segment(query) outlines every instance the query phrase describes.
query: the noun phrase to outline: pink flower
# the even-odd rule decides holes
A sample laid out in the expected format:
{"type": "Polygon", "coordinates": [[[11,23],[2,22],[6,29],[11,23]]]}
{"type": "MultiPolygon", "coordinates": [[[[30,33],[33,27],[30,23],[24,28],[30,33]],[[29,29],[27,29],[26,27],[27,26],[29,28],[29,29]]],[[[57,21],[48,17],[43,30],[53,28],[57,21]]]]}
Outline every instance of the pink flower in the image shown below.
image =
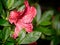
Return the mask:
{"type": "Polygon", "coordinates": [[[14,23],[16,27],[15,28],[14,35],[13,33],[13,37],[15,40],[17,36],[18,37],[19,32],[24,28],[26,31],[27,32],[29,33],[33,31],[33,29],[32,31],[33,27],[32,23],[31,23],[33,19],[36,15],[36,13],[37,13],[35,8],[33,7],[34,6],[30,7],[28,1],[26,1],[24,2],[25,6],[25,9],[22,11],[17,12],[19,11],[12,11],[10,12],[9,21],[11,24],[14,23]]]}
{"type": "Polygon", "coordinates": [[[19,12],[15,10],[10,12],[9,21],[12,25],[13,22],[15,24],[18,20],[22,14],[24,12],[22,11],[19,12]]]}

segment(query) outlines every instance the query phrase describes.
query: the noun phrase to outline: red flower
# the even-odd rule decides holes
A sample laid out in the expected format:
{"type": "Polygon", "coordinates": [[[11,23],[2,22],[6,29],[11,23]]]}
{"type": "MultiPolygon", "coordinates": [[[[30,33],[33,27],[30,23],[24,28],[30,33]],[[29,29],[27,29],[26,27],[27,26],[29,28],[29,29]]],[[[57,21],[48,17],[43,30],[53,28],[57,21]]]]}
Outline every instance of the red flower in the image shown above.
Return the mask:
{"type": "Polygon", "coordinates": [[[24,2],[25,6],[25,9],[22,11],[17,12],[19,11],[12,11],[10,12],[9,21],[11,24],[14,23],[16,27],[15,28],[14,35],[13,33],[13,37],[15,40],[18,35],[21,29],[22,31],[23,27],[26,31],[27,32],[29,33],[32,32],[33,27],[31,22],[32,22],[33,19],[36,15],[36,9],[32,6],[31,8],[29,5],[28,1],[26,1],[24,2]]]}

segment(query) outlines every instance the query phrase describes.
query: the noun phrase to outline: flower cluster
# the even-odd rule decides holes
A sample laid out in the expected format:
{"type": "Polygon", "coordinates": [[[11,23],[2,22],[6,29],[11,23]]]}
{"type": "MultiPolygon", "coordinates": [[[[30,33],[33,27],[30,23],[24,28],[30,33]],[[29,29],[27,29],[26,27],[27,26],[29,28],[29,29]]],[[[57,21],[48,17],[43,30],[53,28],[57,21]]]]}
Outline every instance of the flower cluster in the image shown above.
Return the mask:
{"type": "Polygon", "coordinates": [[[37,12],[35,8],[36,7],[31,6],[30,8],[28,1],[25,1],[24,3],[25,7],[26,8],[21,11],[18,11],[14,10],[10,12],[9,21],[12,25],[14,22],[15,27],[16,25],[14,32],[13,37],[15,40],[21,30],[24,28],[26,31],[27,32],[29,33],[33,31],[33,27],[32,22],[33,18],[35,17],[37,12]]]}

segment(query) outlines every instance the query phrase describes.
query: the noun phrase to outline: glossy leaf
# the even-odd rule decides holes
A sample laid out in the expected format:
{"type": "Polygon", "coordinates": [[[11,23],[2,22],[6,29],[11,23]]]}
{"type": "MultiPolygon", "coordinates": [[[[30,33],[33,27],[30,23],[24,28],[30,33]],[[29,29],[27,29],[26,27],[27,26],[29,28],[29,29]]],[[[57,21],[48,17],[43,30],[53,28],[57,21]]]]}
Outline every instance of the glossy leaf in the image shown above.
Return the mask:
{"type": "Polygon", "coordinates": [[[4,27],[3,32],[3,39],[5,40],[9,37],[11,30],[11,28],[9,27],[4,27]]]}
{"type": "Polygon", "coordinates": [[[43,15],[39,23],[38,24],[42,23],[40,22],[49,21],[52,17],[54,12],[52,11],[54,10],[48,10],[50,11],[45,11],[47,12],[43,13],[43,15]]]}
{"type": "Polygon", "coordinates": [[[52,22],[48,21],[44,21],[39,24],[45,26],[52,24],[52,22]]]}
{"type": "Polygon", "coordinates": [[[23,4],[24,2],[24,0],[19,0],[17,1],[16,1],[10,9],[11,10],[23,4]]]}
{"type": "Polygon", "coordinates": [[[7,4],[8,9],[11,8],[14,3],[14,0],[7,0],[7,2],[5,3],[7,3],[6,6],[7,4]]]}
{"type": "Polygon", "coordinates": [[[37,23],[40,21],[41,17],[41,9],[39,4],[36,4],[37,13],[36,18],[37,23]]]}
{"type": "Polygon", "coordinates": [[[9,22],[7,20],[1,19],[0,20],[0,25],[3,26],[10,26],[9,22]]]}
{"type": "Polygon", "coordinates": [[[6,13],[3,9],[2,11],[1,16],[3,19],[6,19],[6,13]]]}
{"type": "Polygon", "coordinates": [[[54,23],[52,24],[54,29],[56,29],[58,35],[60,35],[60,16],[58,15],[57,17],[56,15],[52,21],[54,23]]]}
{"type": "Polygon", "coordinates": [[[6,40],[9,42],[15,43],[15,40],[11,37],[10,37],[6,40]]]}
{"type": "Polygon", "coordinates": [[[39,31],[46,35],[51,35],[55,34],[55,31],[51,29],[44,27],[39,27],[34,29],[37,31],[39,31]]]}
{"type": "Polygon", "coordinates": [[[60,19],[59,21],[60,16],[55,16],[53,20],[52,20],[54,28],[59,30],[60,28],[60,19]]]}
{"type": "Polygon", "coordinates": [[[14,45],[14,43],[10,42],[6,42],[6,44],[4,45],[14,45]]]}
{"type": "Polygon", "coordinates": [[[21,31],[18,38],[16,40],[19,45],[24,38],[26,34],[25,30],[21,30],[21,31]]]}
{"type": "Polygon", "coordinates": [[[25,5],[22,5],[19,9],[18,7],[18,11],[22,11],[25,7],[25,5]]]}
{"type": "Polygon", "coordinates": [[[41,34],[41,32],[35,31],[34,32],[27,34],[23,40],[22,39],[21,44],[29,44],[36,41],[40,38],[41,34]]]}

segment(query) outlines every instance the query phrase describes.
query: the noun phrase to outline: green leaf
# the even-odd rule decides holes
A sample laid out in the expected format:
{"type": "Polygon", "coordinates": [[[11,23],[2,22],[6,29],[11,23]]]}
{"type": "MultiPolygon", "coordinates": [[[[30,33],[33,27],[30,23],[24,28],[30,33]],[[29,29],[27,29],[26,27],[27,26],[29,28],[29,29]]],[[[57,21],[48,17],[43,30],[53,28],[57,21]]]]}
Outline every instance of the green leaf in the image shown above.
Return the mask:
{"type": "Polygon", "coordinates": [[[41,36],[41,39],[45,39],[45,35],[43,33],[41,36]]]}
{"type": "Polygon", "coordinates": [[[7,0],[7,2],[5,3],[7,3],[6,6],[7,4],[8,9],[11,8],[14,3],[14,0],[7,0]]]}
{"type": "Polygon", "coordinates": [[[15,39],[14,39],[11,37],[10,37],[6,40],[9,42],[15,43],[15,39]]]}
{"type": "Polygon", "coordinates": [[[22,5],[19,9],[18,7],[18,11],[22,11],[25,7],[25,5],[22,5]]]}
{"type": "Polygon", "coordinates": [[[19,45],[24,38],[26,34],[26,31],[25,30],[21,30],[21,31],[18,38],[16,40],[19,45]]]}
{"type": "Polygon", "coordinates": [[[52,23],[49,21],[44,21],[39,24],[45,26],[47,25],[50,25],[52,23]]]}
{"type": "Polygon", "coordinates": [[[10,42],[6,42],[5,45],[14,45],[14,43],[10,42]]]}
{"type": "Polygon", "coordinates": [[[58,15],[56,16],[55,16],[53,20],[52,20],[54,28],[59,30],[60,28],[60,16],[58,15]]]}
{"type": "Polygon", "coordinates": [[[6,19],[6,13],[3,9],[2,11],[1,16],[3,19],[6,19]]]}
{"type": "Polygon", "coordinates": [[[2,10],[2,5],[0,1],[0,14],[2,10]]]}
{"type": "Polygon", "coordinates": [[[50,44],[51,45],[58,45],[60,42],[60,38],[55,36],[52,40],[50,44]]]}
{"type": "Polygon", "coordinates": [[[52,21],[53,25],[52,23],[54,29],[56,29],[57,34],[60,35],[60,16],[58,14],[57,17],[56,15],[52,21]]]}
{"type": "Polygon", "coordinates": [[[5,40],[9,37],[11,30],[11,28],[9,27],[4,27],[3,32],[3,39],[5,40]]]}
{"type": "Polygon", "coordinates": [[[15,2],[12,7],[9,9],[11,10],[23,4],[24,2],[24,0],[18,0],[17,2],[16,0],[16,4],[15,2]]]}
{"type": "Polygon", "coordinates": [[[9,22],[7,20],[1,19],[0,20],[0,25],[3,26],[10,26],[9,22]]]}
{"type": "Polygon", "coordinates": [[[45,12],[44,12],[42,17],[39,23],[38,24],[42,23],[40,22],[49,21],[52,17],[54,12],[52,11],[54,10],[49,10],[45,12]]]}
{"type": "Polygon", "coordinates": [[[36,18],[37,23],[40,21],[41,17],[41,9],[39,4],[36,4],[37,13],[36,18]]]}
{"type": "Polygon", "coordinates": [[[37,31],[39,31],[46,35],[54,35],[55,33],[55,31],[51,29],[44,27],[39,27],[34,29],[37,31]]]}
{"type": "Polygon", "coordinates": [[[0,30],[0,39],[2,39],[2,30],[0,30]]]}
{"type": "Polygon", "coordinates": [[[52,40],[50,44],[50,45],[54,45],[53,40],[52,40]]]}
{"type": "Polygon", "coordinates": [[[28,33],[25,37],[21,42],[20,44],[29,44],[38,40],[41,35],[41,32],[35,31],[34,32],[28,33]]]}
{"type": "Polygon", "coordinates": [[[2,4],[3,2],[4,8],[7,8],[6,2],[8,1],[6,0],[1,0],[2,4]]]}

